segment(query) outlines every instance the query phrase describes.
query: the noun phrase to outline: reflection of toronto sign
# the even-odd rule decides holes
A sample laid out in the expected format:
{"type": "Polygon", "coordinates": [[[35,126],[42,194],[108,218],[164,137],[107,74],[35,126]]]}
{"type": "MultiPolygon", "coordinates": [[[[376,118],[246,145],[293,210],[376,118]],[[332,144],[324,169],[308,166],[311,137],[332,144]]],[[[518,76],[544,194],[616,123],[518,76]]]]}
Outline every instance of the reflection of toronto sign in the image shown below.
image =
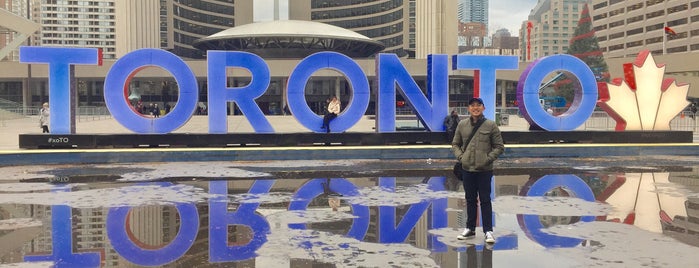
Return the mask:
{"type": "MultiPolygon", "coordinates": [[[[175,55],[161,49],[140,49],[127,54],[114,63],[105,78],[104,91],[105,102],[113,117],[125,127],[137,133],[169,133],[183,126],[192,117],[198,102],[198,87],[196,77],[184,61],[175,55]],[[159,67],[171,73],[179,86],[178,101],[171,112],[161,118],[148,118],[137,114],[127,101],[129,83],[139,70],[148,67],[159,67]]],[[[529,122],[550,131],[571,131],[582,125],[592,114],[598,102],[598,86],[592,71],[584,62],[570,55],[560,54],[538,59],[530,64],[520,77],[517,94],[520,111],[529,122]],[[542,82],[551,72],[564,71],[576,77],[580,84],[572,104],[564,114],[557,116],[547,113],[539,103],[539,89],[542,82]]],[[[257,133],[271,133],[276,132],[254,100],[265,94],[271,80],[269,67],[262,58],[254,54],[234,51],[207,51],[208,112],[209,134],[227,134],[227,102],[235,102],[257,133]],[[227,87],[227,68],[245,68],[251,73],[251,82],[243,87],[227,87]]],[[[443,119],[448,113],[449,92],[448,87],[449,59],[448,55],[432,55],[428,57],[427,72],[427,94],[425,95],[395,54],[379,54],[376,58],[376,75],[378,87],[376,95],[376,132],[395,132],[396,91],[413,107],[415,113],[429,131],[444,131],[443,119]]],[[[367,111],[371,95],[368,78],[359,65],[349,57],[336,52],[321,52],[309,56],[300,61],[288,78],[286,97],[289,109],[300,124],[315,132],[321,132],[322,118],[311,110],[305,99],[305,86],[314,72],[324,69],[333,69],[344,75],[353,90],[346,109],[331,123],[333,132],[343,132],[355,125],[367,111]]],[[[20,62],[49,64],[49,96],[52,104],[50,122],[53,134],[70,134],[70,65],[95,65],[99,63],[98,49],[84,48],[20,47],[20,62]]],[[[474,70],[477,82],[474,93],[483,99],[487,107],[485,116],[494,120],[496,103],[496,70],[517,70],[519,59],[515,56],[453,55],[452,70],[474,70]]],[[[651,77],[640,76],[653,86],[643,91],[636,90],[634,83],[627,94],[616,95],[606,91],[605,97],[615,96],[606,110],[619,122],[627,119],[626,107],[635,106],[637,111],[643,110],[642,118],[624,126],[639,127],[646,119],[657,125],[656,120],[668,120],[664,123],[669,129],[669,119],[656,117],[659,109],[640,109],[637,104],[650,99],[658,103],[663,100],[663,106],[677,108],[677,100],[685,101],[688,85],[670,98],[661,98],[659,87],[666,84],[660,71],[651,77]],[[628,100],[640,92],[642,96],[632,103],[628,100]],[[627,103],[619,106],[613,102],[627,103]]],[[[643,130],[662,129],[643,126],[643,130]]]]}
{"type": "MultiPolygon", "coordinates": [[[[132,207],[110,207],[106,221],[106,233],[112,248],[123,258],[134,264],[144,266],[160,266],[179,260],[200,239],[208,239],[208,260],[212,263],[232,262],[255,258],[257,250],[265,244],[271,228],[267,219],[256,212],[261,203],[239,203],[234,211],[230,209],[227,181],[211,181],[208,186],[210,194],[216,196],[208,201],[208,237],[198,238],[201,216],[195,203],[174,203],[181,220],[177,235],[164,245],[146,245],[133,235],[129,225],[129,215],[132,207]],[[234,235],[228,233],[232,225],[248,227],[251,233],[249,242],[242,244],[232,244],[228,239],[234,235]]],[[[400,217],[393,206],[378,206],[376,239],[378,243],[404,243],[423,216],[427,215],[427,229],[448,228],[448,198],[439,198],[410,205],[400,217]]],[[[73,218],[70,206],[54,204],[51,208],[51,220],[52,252],[48,255],[25,256],[24,261],[53,261],[56,267],[99,267],[102,259],[99,251],[73,252],[73,218]]],[[[328,179],[314,179],[305,183],[296,191],[289,204],[288,210],[306,210],[312,200],[330,191],[349,197],[359,195],[358,187],[345,178],[328,179]]],[[[591,202],[596,201],[592,189],[580,177],[570,174],[544,176],[529,186],[522,196],[542,196],[554,189],[565,188],[572,196],[591,202]]],[[[520,226],[529,239],[547,248],[575,247],[581,245],[582,239],[552,235],[542,231],[546,228],[537,215],[518,215],[520,226]]],[[[355,216],[346,235],[360,241],[364,240],[369,229],[371,216],[370,207],[352,203],[351,213],[355,216]]],[[[519,237],[514,234],[499,237],[493,250],[510,250],[518,248],[519,237]]],[[[268,194],[276,180],[256,180],[250,188],[248,194],[268,194]]],[[[427,233],[428,249],[434,252],[445,252],[450,249],[434,235],[427,233]]],[[[445,191],[445,177],[433,177],[427,183],[430,191],[445,191]]],[[[396,178],[383,177],[378,179],[378,185],[387,190],[396,189],[396,178]]],[[[595,221],[595,215],[584,215],[580,220],[586,222],[595,221]]],[[[292,229],[306,229],[305,224],[288,224],[292,229]]],[[[172,183],[154,183],[166,187],[172,183]]]]}

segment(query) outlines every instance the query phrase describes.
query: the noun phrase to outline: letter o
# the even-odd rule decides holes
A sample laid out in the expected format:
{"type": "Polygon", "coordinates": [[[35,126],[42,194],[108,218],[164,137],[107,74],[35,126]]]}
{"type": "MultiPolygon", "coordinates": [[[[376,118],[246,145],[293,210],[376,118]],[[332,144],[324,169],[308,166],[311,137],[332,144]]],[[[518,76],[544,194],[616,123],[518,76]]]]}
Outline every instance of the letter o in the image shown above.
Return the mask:
{"type": "Polygon", "coordinates": [[[137,133],[169,133],[181,127],[190,119],[196,108],[198,97],[198,87],[196,78],[184,61],[177,56],[164,50],[147,48],[136,50],[127,54],[115,62],[105,78],[104,96],[106,105],[114,119],[125,127],[137,133]],[[177,103],[169,113],[160,118],[146,118],[137,114],[125,100],[128,95],[128,84],[138,71],[151,66],[161,67],[171,73],[177,82],[179,89],[179,95],[177,103]]]}
{"type": "MultiPolygon", "coordinates": [[[[301,186],[295,194],[293,200],[289,205],[289,210],[306,210],[311,200],[326,192],[323,190],[328,186],[331,190],[344,196],[353,196],[358,194],[357,190],[355,185],[345,179],[338,179],[327,180],[325,179],[314,179],[301,186]],[[323,184],[327,182],[330,185],[324,187],[323,184]]],[[[369,207],[353,204],[352,207],[353,214],[358,217],[353,219],[353,223],[347,235],[362,241],[369,227],[370,212],[369,214],[369,207]]],[[[290,227],[296,229],[305,229],[305,224],[290,224],[290,227]]]]}
{"type": "Polygon", "coordinates": [[[186,253],[192,245],[196,238],[199,227],[199,221],[197,208],[192,204],[177,203],[176,207],[182,221],[178,232],[175,238],[166,246],[158,249],[144,249],[135,244],[126,228],[126,220],[131,207],[126,207],[110,208],[108,215],[107,228],[108,236],[114,249],[121,256],[129,261],[138,265],[153,266],[163,265],[174,261],[178,259],[186,253]]]}
{"type": "MultiPolygon", "coordinates": [[[[548,192],[558,187],[563,187],[573,193],[575,196],[584,200],[594,202],[595,200],[594,194],[590,188],[583,180],[576,176],[571,174],[566,174],[562,175],[548,175],[544,176],[531,185],[525,196],[543,196],[548,192]]],[[[568,247],[574,247],[581,244],[582,239],[576,238],[564,237],[548,234],[540,231],[545,228],[539,219],[539,215],[517,215],[521,226],[531,239],[547,248],[568,247]]],[[[580,221],[587,222],[594,221],[595,216],[582,216],[580,221]]]]}
{"type": "Polygon", "coordinates": [[[595,108],[598,97],[597,83],[593,73],[587,65],[582,61],[574,56],[562,54],[559,54],[538,59],[530,64],[521,75],[517,87],[517,99],[519,108],[523,116],[530,124],[534,124],[539,126],[546,130],[553,131],[571,131],[582,125],[592,114],[595,108]],[[574,102],[565,113],[559,116],[555,116],[548,114],[540,104],[539,99],[539,89],[542,82],[548,74],[555,71],[566,71],[571,73],[577,77],[581,85],[581,90],[576,90],[574,102]]]}
{"type": "Polygon", "coordinates": [[[297,120],[308,129],[318,132],[324,132],[321,128],[323,118],[312,111],[308,105],[305,98],[305,87],[313,73],[321,69],[332,69],[344,74],[348,81],[352,90],[352,96],[349,101],[345,110],[335,119],[331,123],[331,128],[332,132],[343,132],[355,125],[361,118],[368,108],[370,97],[370,91],[368,81],[360,66],[350,58],[343,54],[335,52],[320,52],[311,55],[305,58],[298,64],[289,77],[288,85],[286,94],[289,105],[289,109],[297,120]]]}

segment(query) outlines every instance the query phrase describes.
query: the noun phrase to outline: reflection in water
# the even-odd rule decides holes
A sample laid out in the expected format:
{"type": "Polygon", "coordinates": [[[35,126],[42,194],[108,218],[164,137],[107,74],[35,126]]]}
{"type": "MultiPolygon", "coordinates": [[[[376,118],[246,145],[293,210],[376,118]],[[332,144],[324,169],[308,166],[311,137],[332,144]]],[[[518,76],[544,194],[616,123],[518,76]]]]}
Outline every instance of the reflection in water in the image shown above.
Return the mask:
{"type": "MultiPolygon", "coordinates": [[[[53,264],[59,267],[187,266],[268,267],[486,267],[536,266],[541,267],[581,266],[620,267],[656,266],[698,267],[699,261],[691,257],[699,245],[699,190],[692,188],[696,180],[688,180],[680,174],[660,173],[621,173],[583,172],[573,175],[559,174],[534,177],[526,174],[496,176],[494,182],[496,197],[493,202],[498,243],[491,246],[484,246],[482,232],[471,240],[459,241],[456,236],[465,223],[463,192],[451,179],[442,177],[372,177],[275,180],[271,179],[201,180],[196,178],[232,178],[242,174],[269,178],[269,174],[235,169],[201,172],[190,171],[172,182],[132,182],[152,180],[148,176],[164,177],[160,170],[148,171],[146,175],[125,168],[120,179],[99,182],[58,184],[19,182],[3,183],[0,205],[0,264],[53,264]]],[[[181,169],[171,165],[167,169],[181,169]]]]}

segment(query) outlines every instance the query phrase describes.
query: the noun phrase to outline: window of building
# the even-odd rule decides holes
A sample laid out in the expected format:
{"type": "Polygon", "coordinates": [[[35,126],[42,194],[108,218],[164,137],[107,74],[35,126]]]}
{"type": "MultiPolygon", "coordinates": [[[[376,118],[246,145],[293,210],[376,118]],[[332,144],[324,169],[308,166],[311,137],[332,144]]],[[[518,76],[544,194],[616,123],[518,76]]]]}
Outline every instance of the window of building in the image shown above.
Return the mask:
{"type": "Polygon", "coordinates": [[[618,32],[620,33],[616,33],[609,35],[609,40],[617,39],[619,38],[623,38],[624,36],[624,32],[618,32]]]}
{"type": "Polygon", "coordinates": [[[644,15],[638,15],[640,16],[636,16],[629,18],[626,20],[627,24],[633,23],[636,22],[643,21],[644,19],[644,15]]]}
{"type": "Polygon", "coordinates": [[[643,33],[643,28],[635,28],[637,29],[633,29],[626,32],[626,35],[629,36],[643,33]]]}
{"type": "Polygon", "coordinates": [[[638,47],[636,46],[641,46],[643,45],[643,41],[641,40],[633,42],[631,42],[627,43],[626,46],[627,48],[638,47]]]}
{"type": "Polygon", "coordinates": [[[663,23],[658,23],[660,24],[649,25],[651,26],[646,26],[646,32],[648,32],[659,29],[663,29],[664,25],[663,23]]]}
{"type": "Polygon", "coordinates": [[[611,17],[625,13],[624,12],[624,8],[618,8],[620,9],[613,10],[609,12],[609,17],[611,17]]]}
{"type": "Polygon", "coordinates": [[[616,21],[609,24],[609,28],[612,28],[622,26],[624,25],[624,20],[618,20],[620,21],[616,21]]]}
{"type": "Polygon", "coordinates": [[[644,4],[645,3],[636,3],[638,4],[634,4],[627,7],[627,12],[640,9],[643,8],[644,4]]]}
{"type": "Polygon", "coordinates": [[[647,39],[646,40],[646,45],[657,43],[658,43],[662,42],[663,38],[664,37],[655,37],[647,39]]]}
{"type": "Polygon", "coordinates": [[[619,45],[614,45],[609,47],[609,51],[621,50],[624,49],[624,45],[622,44],[617,44],[619,45]]]}
{"type": "Polygon", "coordinates": [[[664,10],[659,10],[661,11],[657,11],[646,14],[646,19],[654,18],[657,17],[662,16],[666,13],[665,12],[664,10]]]}
{"type": "Polygon", "coordinates": [[[665,1],[663,0],[647,0],[646,2],[646,6],[651,6],[662,3],[665,1]]]}
{"type": "Polygon", "coordinates": [[[669,48],[666,49],[667,53],[674,53],[685,52],[687,51],[687,47],[688,46],[685,45],[681,46],[669,48]]]}
{"type": "Polygon", "coordinates": [[[669,35],[667,36],[667,40],[674,40],[687,38],[687,32],[678,32],[674,35],[669,35]]]}
{"type": "Polygon", "coordinates": [[[599,20],[602,19],[607,18],[607,13],[601,13],[603,14],[596,15],[592,18],[595,20],[599,20]]]}
{"type": "Polygon", "coordinates": [[[596,10],[607,6],[608,2],[606,1],[593,5],[593,9],[596,10]]]}
{"type": "Polygon", "coordinates": [[[670,26],[674,26],[687,24],[687,18],[681,18],[681,19],[670,21],[667,22],[667,25],[670,26]]]}
{"type": "Polygon", "coordinates": [[[667,9],[667,13],[668,15],[671,14],[678,12],[687,10],[688,8],[688,4],[682,4],[680,5],[668,8],[667,9]]]}

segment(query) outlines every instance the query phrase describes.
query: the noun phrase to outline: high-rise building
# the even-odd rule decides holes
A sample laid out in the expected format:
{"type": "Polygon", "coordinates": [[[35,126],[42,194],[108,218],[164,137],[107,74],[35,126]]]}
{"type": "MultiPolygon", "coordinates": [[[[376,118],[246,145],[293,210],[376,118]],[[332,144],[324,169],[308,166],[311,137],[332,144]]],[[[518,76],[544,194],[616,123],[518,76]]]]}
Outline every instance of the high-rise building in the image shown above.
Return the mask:
{"type": "Polygon", "coordinates": [[[33,7],[33,9],[37,16],[35,17],[42,26],[41,31],[38,35],[35,43],[42,46],[89,47],[102,49],[103,58],[108,59],[114,59],[117,57],[116,50],[116,31],[115,0],[91,0],[87,1],[83,0],[69,1],[42,0],[39,2],[34,2],[35,5],[39,4],[40,8],[33,7]]]}
{"type": "Polygon", "coordinates": [[[117,59],[131,51],[142,48],[160,48],[160,33],[159,22],[160,0],[121,0],[115,2],[116,55],[117,59]]]}
{"type": "Polygon", "coordinates": [[[456,15],[453,11],[456,4],[454,0],[435,0],[433,1],[417,1],[415,11],[415,39],[416,51],[415,58],[425,58],[430,54],[455,54],[458,52],[457,41],[457,35],[453,34],[457,31],[457,22],[456,15]]]}
{"type": "Polygon", "coordinates": [[[401,56],[408,55],[406,51],[409,41],[408,37],[409,23],[409,0],[380,0],[369,3],[365,1],[323,0],[312,0],[302,2],[297,0],[290,8],[289,19],[310,20],[330,24],[353,31],[383,43],[386,47],[384,52],[395,53],[401,56]]]}
{"type": "MultiPolygon", "coordinates": [[[[19,17],[27,18],[30,17],[28,3],[26,0],[0,0],[0,9],[3,9],[19,17]]],[[[0,26],[0,50],[11,44],[15,41],[15,30],[7,30],[0,26]]],[[[18,53],[16,49],[15,50],[7,52],[7,60],[11,60],[15,61],[18,60],[18,53]]],[[[0,60],[3,60],[5,57],[0,53],[0,60]]]]}
{"type": "Polygon", "coordinates": [[[481,23],[488,26],[488,18],[489,0],[459,0],[457,10],[457,16],[459,21],[466,23],[472,22],[481,23]]]}
{"type": "Polygon", "coordinates": [[[208,36],[238,25],[248,24],[253,22],[253,0],[239,1],[227,0],[211,2],[205,1],[173,0],[165,0],[160,2],[166,6],[161,7],[161,25],[166,25],[166,33],[161,31],[161,37],[171,37],[171,39],[161,41],[165,48],[171,48],[172,52],[181,57],[188,58],[205,58],[205,52],[197,49],[192,46],[195,40],[208,36]]]}
{"type": "Polygon", "coordinates": [[[587,0],[539,0],[537,4],[531,11],[528,17],[528,21],[524,22],[519,34],[520,38],[520,53],[522,53],[521,60],[528,61],[550,55],[567,53],[569,42],[572,37],[578,22],[583,7],[587,0]]]}
{"type": "Polygon", "coordinates": [[[699,50],[699,11],[699,1],[675,0],[630,0],[626,1],[614,0],[592,0],[591,13],[592,21],[600,47],[606,58],[627,57],[635,57],[640,50],[649,50],[656,55],[691,52],[699,50]]]}

